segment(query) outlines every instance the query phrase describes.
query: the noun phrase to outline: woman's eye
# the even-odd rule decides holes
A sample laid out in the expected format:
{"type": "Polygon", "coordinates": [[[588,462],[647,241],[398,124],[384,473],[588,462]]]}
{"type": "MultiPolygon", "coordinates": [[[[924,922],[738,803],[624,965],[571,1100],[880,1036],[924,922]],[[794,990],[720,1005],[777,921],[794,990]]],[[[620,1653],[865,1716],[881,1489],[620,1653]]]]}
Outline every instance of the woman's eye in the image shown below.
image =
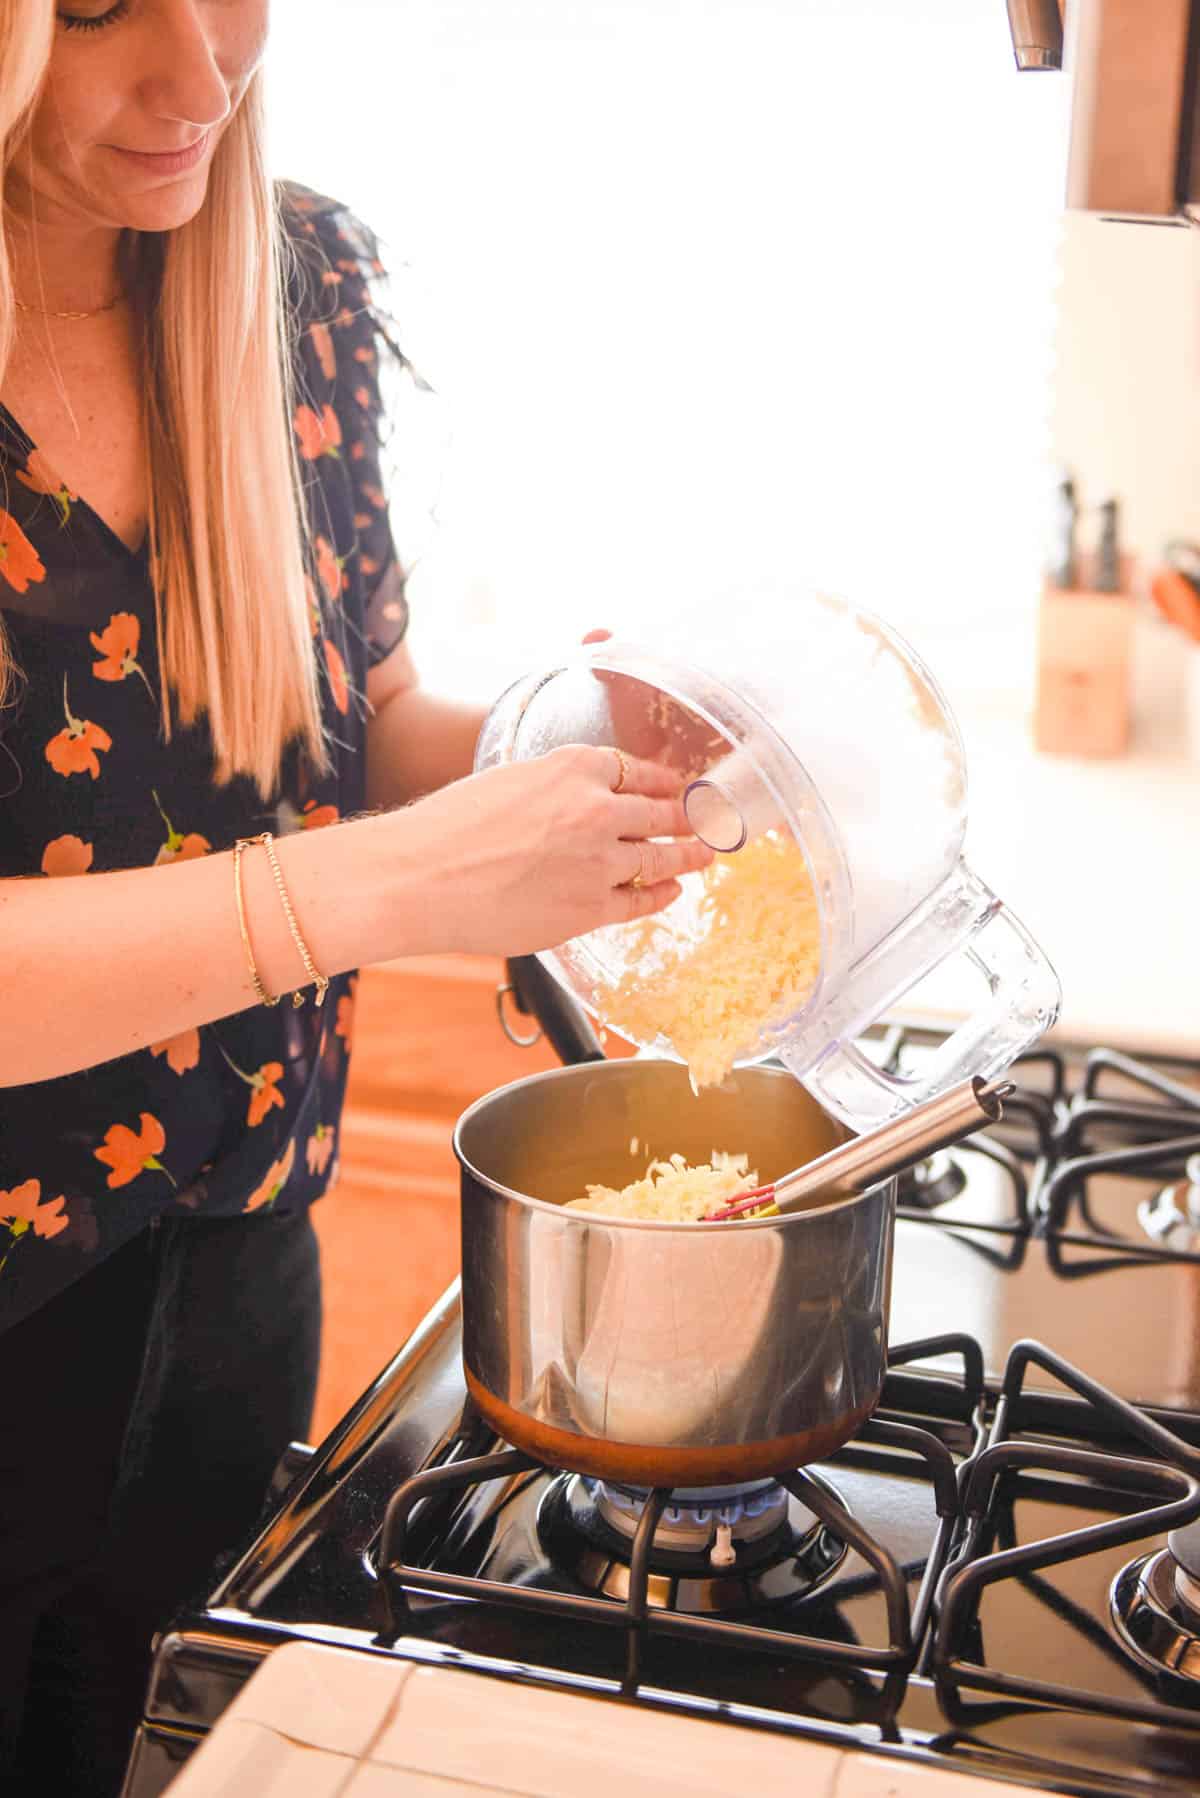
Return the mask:
{"type": "Polygon", "coordinates": [[[67,31],[94,31],[116,22],[128,9],[128,0],[114,0],[113,4],[100,13],[92,14],[69,13],[60,11],[58,17],[60,23],[67,31]]]}

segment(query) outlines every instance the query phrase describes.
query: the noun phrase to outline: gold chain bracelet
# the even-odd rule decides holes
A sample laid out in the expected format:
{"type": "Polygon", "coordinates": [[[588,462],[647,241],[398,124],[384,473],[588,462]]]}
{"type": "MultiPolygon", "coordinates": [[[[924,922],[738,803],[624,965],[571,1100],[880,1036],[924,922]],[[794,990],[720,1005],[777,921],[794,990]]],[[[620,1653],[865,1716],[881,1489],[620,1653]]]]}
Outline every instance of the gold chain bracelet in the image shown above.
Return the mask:
{"type": "MultiPolygon", "coordinates": [[[[276,1006],[282,995],[269,995],[262,984],[254,957],[246,921],[241,868],[242,853],[249,847],[259,845],[265,848],[279,896],[291,934],[309,978],[315,983],[317,990],[315,1001],[317,1008],[323,1004],[330,980],[317,970],[298,926],[275,851],[273,837],[269,831],[250,838],[236,840],[234,847],[234,869],[235,891],[240,930],[252,980],[258,998],[266,1006],[276,1006]]],[[[293,1005],[296,1009],[303,1003],[304,993],[298,989],[293,992],[293,1005]]]]}

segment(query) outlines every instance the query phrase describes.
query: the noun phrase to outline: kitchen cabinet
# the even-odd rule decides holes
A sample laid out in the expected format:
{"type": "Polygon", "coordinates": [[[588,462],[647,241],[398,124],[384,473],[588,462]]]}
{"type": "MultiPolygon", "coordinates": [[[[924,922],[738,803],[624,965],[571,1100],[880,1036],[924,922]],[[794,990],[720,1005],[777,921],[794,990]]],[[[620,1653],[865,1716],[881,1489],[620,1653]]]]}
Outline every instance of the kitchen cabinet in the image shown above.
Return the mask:
{"type": "MultiPolygon", "coordinates": [[[[558,1063],[545,1042],[524,1050],[508,1040],[496,1016],[496,991],[505,974],[499,958],[443,956],[383,964],[361,971],[356,990],[352,1062],[341,1132],[338,1187],[313,1210],[321,1246],[326,1305],[322,1365],[311,1440],[319,1440],[360,1394],[453,1278],[458,1268],[458,1172],[450,1142],[456,1118],[475,1099],[498,1086],[558,1063]]],[[[609,1038],[608,1053],[627,1053],[626,1045],[609,1038]]]]}

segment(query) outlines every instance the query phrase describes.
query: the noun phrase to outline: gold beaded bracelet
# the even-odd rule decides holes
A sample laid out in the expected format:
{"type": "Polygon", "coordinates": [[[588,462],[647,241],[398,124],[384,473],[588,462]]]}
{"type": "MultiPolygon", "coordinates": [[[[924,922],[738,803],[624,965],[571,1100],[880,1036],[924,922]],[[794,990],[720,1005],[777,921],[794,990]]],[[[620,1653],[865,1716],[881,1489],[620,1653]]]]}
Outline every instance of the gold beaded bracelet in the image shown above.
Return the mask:
{"type": "MultiPolygon", "coordinates": [[[[241,857],[246,848],[257,845],[263,846],[268,857],[279,896],[292,936],[308,976],[317,986],[315,1003],[318,1008],[323,1004],[330,980],[317,970],[298,927],[275,851],[271,832],[264,832],[251,838],[236,840],[234,847],[234,883],[240,931],[255,992],[263,1005],[272,1006],[278,1004],[282,995],[269,995],[262,984],[254,957],[246,920],[241,868],[241,857]]],[[[292,995],[294,1009],[303,1003],[304,993],[298,988],[292,995]]]]}

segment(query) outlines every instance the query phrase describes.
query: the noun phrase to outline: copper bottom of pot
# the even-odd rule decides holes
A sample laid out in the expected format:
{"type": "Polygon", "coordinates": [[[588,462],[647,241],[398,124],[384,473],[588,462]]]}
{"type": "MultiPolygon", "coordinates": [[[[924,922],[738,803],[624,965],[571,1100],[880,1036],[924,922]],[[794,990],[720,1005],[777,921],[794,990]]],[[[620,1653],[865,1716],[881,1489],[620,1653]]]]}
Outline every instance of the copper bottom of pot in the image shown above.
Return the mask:
{"type": "Polygon", "coordinates": [[[869,1402],[825,1424],[800,1433],[744,1443],[703,1446],[648,1446],[585,1436],[535,1421],[494,1396],[465,1368],[467,1387],[480,1413],[503,1440],[551,1467],[648,1488],[670,1488],[734,1483],[779,1474],[824,1459],[852,1438],[875,1407],[878,1392],[869,1402]]]}

